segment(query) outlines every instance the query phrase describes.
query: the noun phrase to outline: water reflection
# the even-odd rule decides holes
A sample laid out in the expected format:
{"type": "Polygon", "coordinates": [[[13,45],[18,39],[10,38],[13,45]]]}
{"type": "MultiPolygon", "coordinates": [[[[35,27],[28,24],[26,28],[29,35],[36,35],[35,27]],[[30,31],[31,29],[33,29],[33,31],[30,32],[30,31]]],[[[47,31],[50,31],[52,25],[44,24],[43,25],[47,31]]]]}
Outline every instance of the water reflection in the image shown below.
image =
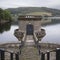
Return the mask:
{"type": "Polygon", "coordinates": [[[48,26],[51,25],[60,24],[60,19],[51,19],[51,22],[45,23],[40,25],[44,26],[48,26]]]}
{"type": "Polygon", "coordinates": [[[0,33],[3,33],[5,31],[9,31],[11,27],[11,23],[7,23],[1,24],[0,22],[0,33]]]}
{"type": "Polygon", "coordinates": [[[0,35],[0,44],[5,43],[9,43],[12,42],[10,43],[17,42],[18,42],[18,40],[14,35],[14,30],[19,28],[18,27],[17,25],[11,25],[11,26],[10,30],[6,31],[5,31],[1,34],[0,35]]]}

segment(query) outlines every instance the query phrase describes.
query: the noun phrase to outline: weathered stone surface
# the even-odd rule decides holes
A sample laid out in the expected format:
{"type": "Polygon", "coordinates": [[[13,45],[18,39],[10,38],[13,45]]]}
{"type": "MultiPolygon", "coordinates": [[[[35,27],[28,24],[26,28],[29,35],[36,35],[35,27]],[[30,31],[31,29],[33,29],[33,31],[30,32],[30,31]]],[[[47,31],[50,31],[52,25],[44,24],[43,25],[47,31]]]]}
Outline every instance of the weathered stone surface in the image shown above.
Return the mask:
{"type": "Polygon", "coordinates": [[[22,40],[24,36],[24,32],[20,31],[18,30],[20,29],[16,29],[14,32],[15,37],[19,40],[21,41],[22,40]]]}
{"type": "Polygon", "coordinates": [[[20,60],[40,60],[40,57],[38,51],[35,47],[31,46],[25,46],[22,51],[22,53],[20,57],[20,60]]]}
{"type": "Polygon", "coordinates": [[[27,20],[23,20],[19,21],[19,30],[26,32],[26,28],[29,23],[31,23],[34,27],[34,31],[36,31],[40,30],[41,26],[41,22],[36,20],[37,21],[29,20],[31,21],[27,20]]]}
{"type": "Polygon", "coordinates": [[[43,38],[46,34],[45,30],[43,29],[40,30],[42,31],[38,31],[36,32],[36,36],[39,40],[39,38],[43,38]]]}

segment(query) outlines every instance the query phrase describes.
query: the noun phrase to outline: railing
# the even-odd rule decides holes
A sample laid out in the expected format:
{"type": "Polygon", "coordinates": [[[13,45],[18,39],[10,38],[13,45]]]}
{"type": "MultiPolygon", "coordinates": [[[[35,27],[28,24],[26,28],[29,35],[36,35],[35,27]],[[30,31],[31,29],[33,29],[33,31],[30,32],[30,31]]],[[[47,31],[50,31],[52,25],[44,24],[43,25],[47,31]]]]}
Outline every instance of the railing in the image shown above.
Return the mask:
{"type": "Polygon", "coordinates": [[[51,51],[48,51],[44,53],[44,52],[41,52],[41,47],[40,44],[38,43],[38,40],[34,32],[33,38],[34,38],[34,41],[37,48],[41,59],[40,60],[60,60],[60,48],[55,49],[51,51]],[[53,56],[51,56],[53,54],[53,56]],[[51,53],[53,53],[51,54],[51,53]],[[54,57],[54,59],[53,58],[54,57]]]}
{"type": "MultiPolygon", "coordinates": [[[[58,49],[52,51],[48,51],[45,53],[41,52],[41,60],[56,60],[60,60],[60,48],[56,48],[58,49]],[[50,54],[51,52],[55,52],[56,53],[55,58],[57,59],[53,59],[49,56],[51,56],[50,54]],[[46,58],[47,58],[48,59],[46,59],[46,58]]],[[[52,56],[52,57],[53,57],[54,56],[52,56]]]]}
{"type": "MultiPolygon", "coordinates": [[[[41,59],[40,60],[60,60],[60,48],[57,48],[58,49],[52,50],[52,51],[48,51],[44,53],[42,52],[40,53],[41,59]],[[55,52],[57,54],[55,55],[56,59],[53,59],[51,58],[51,54],[50,54],[51,52],[55,52]]],[[[0,60],[19,60],[19,53],[18,52],[8,51],[1,48],[0,48],[0,60]],[[7,51],[9,54],[7,54],[7,56],[5,56],[7,51]],[[8,57],[8,55],[10,56],[8,57]],[[9,58],[9,59],[8,59],[9,58]]],[[[52,56],[53,57],[53,56],[52,56]]]]}
{"type": "Polygon", "coordinates": [[[41,47],[39,43],[37,42],[39,42],[37,36],[36,38],[36,34],[34,32],[33,36],[35,44],[38,50],[40,56],[40,51],[41,47]]]}
{"type": "Polygon", "coordinates": [[[41,14],[40,16],[38,15],[22,15],[18,17],[21,18],[42,18],[41,14]]]}
{"type": "Polygon", "coordinates": [[[37,38],[35,33],[33,33],[33,35],[34,41],[38,41],[38,38],[37,38]]]}
{"type": "Polygon", "coordinates": [[[19,60],[19,53],[18,52],[8,51],[4,49],[0,48],[0,60],[19,60]],[[7,54],[7,55],[6,56],[6,54],[7,54]],[[9,56],[8,57],[8,55],[9,55],[9,56]]]}
{"type": "Polygon", "coordinates": [[[30,19],[37,20],[41,20],[42,18],[42,16],[37,15],[39,16],[32,15],[25,15],[23,16],[24,15],[20,16],[19,15],[18,20],[22,20],[20,19],[25,20],[32,20],[30,19]]]}

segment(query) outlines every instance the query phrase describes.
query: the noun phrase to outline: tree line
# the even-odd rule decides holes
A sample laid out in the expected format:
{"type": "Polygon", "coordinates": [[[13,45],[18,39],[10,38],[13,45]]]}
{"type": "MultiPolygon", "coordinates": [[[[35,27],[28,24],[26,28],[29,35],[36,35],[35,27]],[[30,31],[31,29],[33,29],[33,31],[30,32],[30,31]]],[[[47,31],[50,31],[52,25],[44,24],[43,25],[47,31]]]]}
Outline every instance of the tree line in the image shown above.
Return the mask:
{"type": "Polygon", "coordinates": [[[6,10],[4,10],[0,8],[0,22],[3,21],[1,22],[6,21],[11,21],[12,19],[10,11],[6,10]]]}
{"type": "Polygon", "coordinates": [[[58,9],[51,8],[43,7],[21,7],[17,8],[10,8],[5,10],[9,10],[11,13],[12,14],[25,14],[33,12],[45,12],[52,13],[52,16],[60,16],[60,10],[58,9]]]}

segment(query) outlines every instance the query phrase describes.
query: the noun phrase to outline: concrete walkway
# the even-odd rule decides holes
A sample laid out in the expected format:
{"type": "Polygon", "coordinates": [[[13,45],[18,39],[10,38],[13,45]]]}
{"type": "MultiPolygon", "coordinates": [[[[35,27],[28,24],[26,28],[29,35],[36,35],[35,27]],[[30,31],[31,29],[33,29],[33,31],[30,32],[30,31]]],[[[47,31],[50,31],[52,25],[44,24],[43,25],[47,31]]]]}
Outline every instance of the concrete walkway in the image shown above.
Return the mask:
{"type": "Polygon", "coordinates": [[[25,42],[25,46],[23,47],[22,52],[20,56],[20,60],[40,60],[40,57],[38,51],[36,47],[34,47],[35,43],[34,44],[33,36],[32,35],[28,35],[25,42]]]}
{"type": "Polygon", "coordinates": [[[22,52],[20,56],[20,60],[40,60],[40,55],[39,57],[38,50],[35,48],[37,47],[31,46],[24,46],[24,49],[23,47],[22,52]]]}
{"type": "Polygon", "coordinates": [[[32,46],[30,45],[35,45],[34,40],[32,35],[27,35],[25,43],[25,47],[26,45],[30,46],[28,45],[32,46]]]}

